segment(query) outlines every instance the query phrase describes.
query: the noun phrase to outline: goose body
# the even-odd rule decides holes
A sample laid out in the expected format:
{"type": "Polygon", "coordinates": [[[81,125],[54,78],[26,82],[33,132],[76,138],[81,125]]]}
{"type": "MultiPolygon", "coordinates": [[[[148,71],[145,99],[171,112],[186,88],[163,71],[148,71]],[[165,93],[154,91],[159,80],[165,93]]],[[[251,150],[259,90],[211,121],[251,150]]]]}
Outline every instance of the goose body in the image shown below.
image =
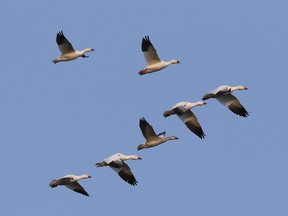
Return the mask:
{"type": "Polygon", "coordinates": [[[76,175],[70,174],[72,175],[67,175],[58,179],[54,179],[50,182],[49,186],[52,188],[57,187],[58,185],[62,186],[63,185],[72,190],[78,193],[80,193],[86,196],[90,196],[89,195],[85,190],[78,182],[78,180],[90,178],[92,177],[86,174],[78,176],[76,175]]]}
{"type": "Polygon", "coordinates": [[[234,113],[240,116],[245,117],[249,116],[249,114],[242,104],[241,105],[240,101],[231,93],[237,90],[247,90],[248,88],[244,86],[241,85],[233,87],[226,85],[222,85],[208,93],[204,95],[202,99],[205,100],[212,98],[216,98],[218,101],[229,109],[234,113]]]}
{"type": "Polygon", "coordinates": [[[181,63],[179,61],[174,59],[166,62],[161,60],[160,59],[158,55],[156,50],[150,40],[149,36],[145,36],[142,40],[141,48],[145,58],[147,65],[144,69],[139,71],[139,75],[143,75],[148,73],[152,73],[163,69],[172,64],[177,64],[181,63]]]}
{"type": "Polygon", "coordinates": [[[52,62],[55,64],[62,61],[68,61],[73,60],[79,57],[84,57],[82,58],[90,57],[85,55],[86,51],[87,52],[95,51],[94,50],[93,48],[87,48],[81,51],[75,50],[72,45],[64,35],[62,30],[57,33],[56,40],[58,47],[62,55],[56,59],[55,58],[52,62]]]}
{"type": "Polygon", "coordinates": [[[95,164],[97,168],[98,167],[108,166],[111,168],[125,181],[130,184],[134,186],[138,183],[133,174],[130,168],[124,161],[127,160],[141,160],[141,158],[137,155],[125,155],[121,153],[117,153],[115,154],[110,156],[102,161],[95,164]]]}
{"type": "Polygon", "coordinates": [[[194,103],[188,102],[180,102],[173,106],[171,109],[164,112],[163,115],[165,118],[171,115],[177,115],[181,120],[187,127],[187,128],[195,134],[200,138],[202,139],[206,136],[203,131],[201,126],[196,116],[190,109],[197,106],[201,106],[207,104],[203,101],[199,101],[194,103]]]}
{"type": "Polygon", "coordinates": [[[154,130],[152,126],[147,122],[145,118],[141,118],[139,122],[139,124],[141,131],[143,135],[146,140],[147,141],[143,144],[138,145],[137,149],[140,150],[145,148],[149,148],[157,146],[165,142],[170,140],[174,140],[178,139],[177,137],[173,136],[165,137],[165,131],[157,135],[154,130]]]}

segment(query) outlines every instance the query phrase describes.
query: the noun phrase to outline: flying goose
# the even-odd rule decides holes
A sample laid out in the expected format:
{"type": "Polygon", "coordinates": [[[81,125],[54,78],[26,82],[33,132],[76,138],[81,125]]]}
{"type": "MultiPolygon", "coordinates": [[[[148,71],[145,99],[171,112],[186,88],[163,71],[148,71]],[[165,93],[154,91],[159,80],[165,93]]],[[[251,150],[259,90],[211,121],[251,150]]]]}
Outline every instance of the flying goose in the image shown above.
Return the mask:
{"type": "Polygon", "coordinates": [[[160,60],[160,58],[159,58],[156,50],[151,42],[149,38],[149,36],[145,36],[142,40],[142,44],[141,45],[142,51],[146,60],[147,64],[146,68],[145,68],[138,73],[139,75],[143,75],[148,73],[152,73],[163,69],[168,66],[172,64],[177,64],[181,63],[179,61],[174,59],[167,62],[160,60]]]}
{"type": "Polygon", "coordinates": [[[202,99],[205,100],[209,99],[210,98],[215,98],[221,103],[228,108],[234,113],[240,116],[245,117],[249,116],[249,114],[246,109],[245,109],[237,98],[233,95],[231,93],[237,90],[247,90],[248,88],[242,85],[237,86],[233,87],[226,85],[222,85],[208,93],[204,95],[202,99]]]}
{"type": "Polygon", "coordinates": [[[96,167],[99,167],[108,166],[118,173],[119,176],[125,181],[134,186],[138,183],[134,176],[129,167],[129,166],[123,161],[131,159],[134,160],[139,160],[143,159],[136,155],[126,155],[119,153],[117,153],[105,159],[101,162],[95,163],[96,167]]]}
{"type": "Polygon", "coordinates": [[[63,185],[72,190],[78,193],[80,193],[86,196],[90,196],[89,195],[85,190],[77,181],[83,179],[91,178],[91,176],[84,174],[79,176],[71,174],[72,175],[67,175],[63,177],[58,179],[54,179],[50,182],[49,186],[52,188],[56,187],[59,185],[63,185]]]}
{"type": "Polygon", "coordinates": [[[87,48],[81,51],[78,51],[73,48],[72,44],[68,41],[66,37],[64,36],[63,31],[59,31],[57,34],[56,39],[60,52],[61,50],[62,55],[56,59],[55,58],[52,62],[55,64],[62,61],[68,61],[73,60],[79,57],[82,57],[85,58],[90,56],[87,56],[83,53],[94,51],[94,49],[92,48],[87,48]]]}
{"type": "Polygon", "coordinates": [[[203,101],[199,101],[194,103],[188,102],[180,102],[173,106],[171,109],[164,112],[163,115],[165,118],[171,115],[177,115],[187,127],[187,128],[195,134],[202,139],[206,136],[203,131],[200,125],[196,116],[190,109],[197,106],[201,106],[207,104],[203,101]]]}
{"type": "Polygon", "coordinates": [[[140,150],[145,148],[149,148],[157,146],[169,140],[174,140],[179,139],[175,136],[173,136],[165,137],[166,132],[165,131],[157,135],[154,130],[152,126],[147,122],[145,118],[141,118],[139,122],[140,130],[141,128],[142,133],[146,140],[145,144],[142,144],[138,145],[137,149],[140,150]]]}

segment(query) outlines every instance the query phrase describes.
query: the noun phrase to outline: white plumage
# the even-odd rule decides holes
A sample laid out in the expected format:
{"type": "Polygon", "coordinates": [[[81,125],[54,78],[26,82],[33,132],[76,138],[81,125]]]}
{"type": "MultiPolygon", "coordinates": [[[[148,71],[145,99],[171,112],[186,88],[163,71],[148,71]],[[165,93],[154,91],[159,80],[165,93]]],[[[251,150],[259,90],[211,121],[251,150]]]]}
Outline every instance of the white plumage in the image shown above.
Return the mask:
{"type": "Polygon", "coordinates": [[[101,162],[95,164],[97,168],[98,167],[108,166],[111,168],[125,181],[134,186],[138,183],[133,174],[130,168],[130,167],[123,161],[132,159],[133,160],[141,160],[141,158],[137,155],[125,155],[121,153],[117,153],[113,155],[112,155],[101,162]]]}
{"type": "Polygon", "coordinates": [[[86,58],[90,56],[87,56],[83,53],[94,51],[94,49],[92,48],[87,48],[81,51],[75,50],[72,45],[63,34],[63,31],[60,31],[57,33],[56,40],[58,47],[62,55],[56,59],[55,58],[52,62],[55,64],[62,61],[68,61],[73,60],[79,57],[81,57],[86,58]]]}
{"type": "Polygon", "coordinates": [[[172,64],[177,64],[181,63],[179,61],[174,59],[167,62],[160,60],[156,50],[150,40],[149,36],[145,36],[142,40],[141,48],[148,66],[142,70],[138,72],[140,73],[138,74],[143,75],[148,73],[152,73],[163,69],[168,66],[172,64]]]}
{"type": "Polygon", "coordinates": [[[58,179],[54,179],[50,182],[49,186],[52,188],[56,187],[59,185],[63,185],[72,190],[78,193],[80,193],[86,196],[90,196],[89,195],[85,190],[78,182],[78,180],[84,179],[91,178],[91,176],[84,174],[79,176],[71,174],[62,177],[58,179]]]}
{"type": "Polygon", "coordinates": [[[175,140],[179,139],[175,136],[173,136],[165,137],[166,132],[165,131],[158,134],[156,134],[152,126],[147,122],[145,118],[141,118],[139,121],[139,125],[142,133],[146,140],[147,141],[143,144],[138,145],[137,149],[140,150],[145,148],[149,148],[157,146],[167,141],[171,140],[175,140]]]}
{"type": "Polygon", "coordinates": [[[228,108],[234,113],[240,116],[245,117],[249,116],[249,114],[242,104],[241,105],[240,101],[231,93],[237,90],[247,90],[248,88],[242,85],[237,86],[233,87],[226,85],[222,85],[215,89],[204,95],[202,99],[205,100],[212,98],[215,98],[221,103],[228,108]]]}
{"type": "Polygon", "coordinates": [[[194,103],[188,102],[180,102],[175,105],[169,110],[165,111],[163,114],[164,117],[167,117],[171,115],[175,115],[176,114],[187,127],[187,128],[195,134],[202,139],[206,136],[203,131],[201,126],[196,116],[190,109],[197,106],[201,106],[207,104],[203,101],[199,101],[194,103]]]}

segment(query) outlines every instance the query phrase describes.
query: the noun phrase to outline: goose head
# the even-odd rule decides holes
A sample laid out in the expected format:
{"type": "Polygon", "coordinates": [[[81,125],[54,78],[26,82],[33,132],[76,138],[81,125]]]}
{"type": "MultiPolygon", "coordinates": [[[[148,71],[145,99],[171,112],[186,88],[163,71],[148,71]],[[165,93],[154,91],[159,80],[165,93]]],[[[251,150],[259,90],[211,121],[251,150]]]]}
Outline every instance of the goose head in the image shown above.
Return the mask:
{"type": "Polygon", "coordinates": [[[83,174],[83,177],[86,178],[93,178],[91,176],[87,174],[83,174]]]}
{"type": "Polygon", "coordinates": [[[83,53],[94,51],[94,49],[92,48],[87,48],[81,51],[77,51],[80,55],[81,57],[86,58],[90,56],[87,56],[83,53]]]}
{"type": "Polygon", "coordinates": [[[197,102],[196,102],[198,106],[206,105],[207,103],[202,100],[197,102]]]}
{"type": "Polygon", "coordinates": [[[82,51],[87,52],[96,51],[92,48],[87,48],[82,51]]]}
{"type": "Polygon", "coordinates": [[[180,139],[178,137],[174,136],[170,136],[169,138],[168,136],[169,140],[175,140],[180,139]]]}
{"type": "Polygon", "coordinates": [[[180,64],[180,61],[179,61],[175,59],[174,59],[170,61],[172,65],[173,64],[180,64]]]}
{"type": "Polygon", "coordinates": [[[241,90],[247,90],[249,89],[245,86],[241,85],[241,90]]]}
{"type": "Polygon", "coordinates": [[[236,90],[248,90],[248,88],[247,87],[243,85],[238,85],[240,86],[231,87],[231,90],[230,91],[232,92],[236,90]]]}

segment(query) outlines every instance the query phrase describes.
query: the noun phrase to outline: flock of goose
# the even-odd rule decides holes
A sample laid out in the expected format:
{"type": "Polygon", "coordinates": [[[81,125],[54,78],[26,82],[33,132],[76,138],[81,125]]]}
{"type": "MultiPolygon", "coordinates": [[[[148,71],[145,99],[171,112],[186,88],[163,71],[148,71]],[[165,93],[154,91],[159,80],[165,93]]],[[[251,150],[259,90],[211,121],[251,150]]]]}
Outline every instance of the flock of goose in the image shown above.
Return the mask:
{"type": "MultiPolygon", "coordinates": [[[[233,86],[223,85],[215,89],[204,95],[200,101],[194,103],[188,102],[179,102],[170,109],[164,112],[163,115],[165,118],[171,115],[177,115],[190,131],[203,140],[206,136],[195,114],[190,110],[197,106],[201,106],[206,104],[205,100],[212,98],[216,99],[238,116],[247,117],[250,115],[240,102],[232,93],[233,92],[239,90],[247,90],[247,87],[241,85],[232,87],[233,86]]],[[[131,170],[128,165],[123,161],[128,160],[142,160],[138,155],[126,155],[119,153],[117,153],[110,156],[102,161],[95,164],[98,167],[108,166],[114,170],[124,181],[134,186],[138,183],[131,170]]],[[[141,46],[147,65],[144,69],[139,71],[139,75],[149,74],[163,69],[172,64],[179,64],[180,62],[174,59],[170,61],[166,61],[160,60],[156,50],[150,40],[149,36],[143,37],[141,46]]],[[[92,48],[87,48],[81,51],[75,50],[72,45],[63,34],[63,31],[59,31],[56,37],[56,41],[61,54],[58,58],[51,61],[55,64],[59,62],[63,62],[73,60],[80,57],[85,58],[89,57],[84,54],[95,50],[92,48]]],[[[140,144],[137,148],[137,150],[141,150],[145,148],[149,148],[157,146],[170,140],[177,140],[178,138],[174,136],[165,137],[166,133],[165,131],[158,134],[154,131],[153,127],[148,123],[144,117],[139,120],[139,125],[142,133],[146,141],[144,144],[140,144]]],[[[74,175],[67,175],[58,179],[54,179],[50,182],[49,186],[53,188],[59,185],[63,185],[76,192],[88,196],[90,195],[85,190],[78,182],[79,180],[84,179],[91,178],[90,175],[85,174],[80,176],[74,175]]]]}

